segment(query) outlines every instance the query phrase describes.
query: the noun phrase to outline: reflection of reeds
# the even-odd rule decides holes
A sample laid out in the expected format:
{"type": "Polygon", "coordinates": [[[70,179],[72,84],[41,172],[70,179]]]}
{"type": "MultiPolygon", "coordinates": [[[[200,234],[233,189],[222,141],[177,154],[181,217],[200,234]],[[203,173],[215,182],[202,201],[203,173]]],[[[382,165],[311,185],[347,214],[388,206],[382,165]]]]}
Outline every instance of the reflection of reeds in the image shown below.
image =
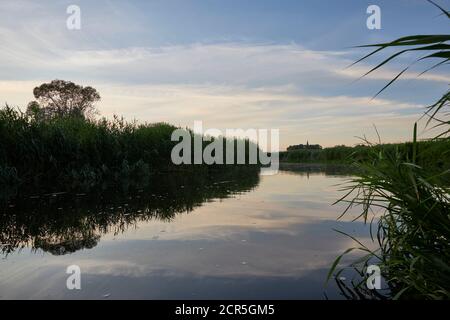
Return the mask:
{"type": "Polygon", "coordinates": [[[6,255],[23,246],[27,246],[57,255],[71,253],[81,249],[95,247],[102,234],[109,233],[119,234],[143,221],[158,220],[169,222],[178,214],[190,212],[207,201],[219,198],[226,198],[242,192],[246,192],[254,188],[259,182],[259,167],[236,167],[229,169],[225,172],[200,172],[192,173],[186,172],[156,175],[153,182],[143,189],[131,190],[125,192],[114,189],[83,194],[56,194],[34,196],[18,199],[12,204],[4,204],[0,208],[0,243],[7,244],[0,248],[0,252],[6,255]]]}
{"type": "Polygon", "coordinates": [[[355,174],[355,168],[345,163],[339,164],[315,163],[297,163],[281,162],[279,165],[279,170],[287,174],[305,176],[314,175],[337,176],[350,176],[355,174]]]}
{"type": "Polygon", "coordinates": [[[387,300],[390,294],[388,289],[380,290],[380,292],[377,290],[371,290],[367,288],[365,281],[365,275],[360,273],[362,271],[356,268],[354,270],[357,275],[358,275],[358,279],[352,279],[349,284],[344,280],[338,277],[336,277],[335,281],[338,288],[344,297],[349,300],[387,300]]]}

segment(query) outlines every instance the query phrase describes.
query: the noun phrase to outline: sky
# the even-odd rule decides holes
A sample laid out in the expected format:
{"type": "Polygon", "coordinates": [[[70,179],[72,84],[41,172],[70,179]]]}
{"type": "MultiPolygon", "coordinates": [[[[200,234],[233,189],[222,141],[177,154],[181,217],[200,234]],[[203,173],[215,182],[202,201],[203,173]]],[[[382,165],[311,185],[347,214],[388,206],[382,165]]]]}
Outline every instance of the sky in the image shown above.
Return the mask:
{"type": "MultiPolygon", "coordinates": [[[[450,79],[446,68],[417,76],[427,65],[416,65],[396,83],[381,95],[373,99],[375,94],[406,65],[416,60],[418,55],[406,55],[367,77],[358,79],[385,55],[381,55],[351,68],[346,67],[368,51],[353,46],[389,40],[412,34],[448,34],[448,21],[438,9],[424,0],[400,0],[378,1],[353,0],[331,1],[309,0],[198,0],[130,1],[110,0],[82,1],[70,0],[10,1],[0,0],[0,102],[25,109],[28,102],[33,100],[32,88],[56,78],[95,87],[103,97],[98,106],[100,116],[111,118],[114,114],[140,122],[168,122],[181,127],[193,127],[195,120],[203,121],[204,128],[231,129],[279,129],[281,150],[290,145],[308,142],[328,146],[344,144],[351,145],[362,142],[356,137],[367,136],[371,141],[376,138],[375,125],[383,142],[398,142],[411,139],[413,123],[419,119],[425,107],[439,98],[448,87],[450,79]],[[381,30],[368,30],[366,22],[369,15],[366,11],[369,5],[378,5],[381,10],[381,30]],[[69,30],[65,24],[70,15],[66,12],[68,5],[77,5],[81,10],[81,30],[69,30]]],[[[450,8],[450,0],[436,0],[440,5],[450,8]]],[[[431,132],[420,130],[420,137],[426,138],[431,132]]]]}

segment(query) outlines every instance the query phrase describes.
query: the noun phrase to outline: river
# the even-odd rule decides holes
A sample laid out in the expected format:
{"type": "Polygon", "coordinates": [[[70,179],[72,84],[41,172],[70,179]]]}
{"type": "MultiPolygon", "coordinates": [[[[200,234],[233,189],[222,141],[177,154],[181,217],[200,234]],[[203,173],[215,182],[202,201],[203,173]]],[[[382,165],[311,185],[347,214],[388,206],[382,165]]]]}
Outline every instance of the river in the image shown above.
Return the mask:
{"type": "Polygon", "coordinates": [[[288,166],[275,175],[260,177],[259,173],[218,178],[213,179],[158,176],[148,188],[118,194],[53,194],[33,196],[9,204],[0,214],[0,299],[326,299],[343,299],[333,280],[325,287],[326,275],[334,259],[347,248],[354,245],[350,239],[334,231],[338,229],[363,239],[368,237],[367,227],[358,222],[351,222],[351,215],[342,221],[335,220],[345,207],[331,204],[341,196],[340,185],[348,180],[350,174],[331,168],[288,166]],[[81,290],[69,290],[66,285],[68,277],[67,266],[79,266],[81,290]]]}

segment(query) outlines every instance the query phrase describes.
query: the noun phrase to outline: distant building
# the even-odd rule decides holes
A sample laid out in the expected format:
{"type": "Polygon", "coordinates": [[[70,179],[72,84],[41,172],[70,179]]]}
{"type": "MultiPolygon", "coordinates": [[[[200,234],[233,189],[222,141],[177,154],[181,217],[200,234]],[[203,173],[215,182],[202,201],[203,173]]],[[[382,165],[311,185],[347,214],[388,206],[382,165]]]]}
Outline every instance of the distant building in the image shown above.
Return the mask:
{"type": "Polygon", "coordinates": [[[306,145],[302,144],[289,146],[287,149],[287,151],[301,150],[321,150],[322,148],[323,147],[317,144],[309,144],[309,140],[306,145]]]}

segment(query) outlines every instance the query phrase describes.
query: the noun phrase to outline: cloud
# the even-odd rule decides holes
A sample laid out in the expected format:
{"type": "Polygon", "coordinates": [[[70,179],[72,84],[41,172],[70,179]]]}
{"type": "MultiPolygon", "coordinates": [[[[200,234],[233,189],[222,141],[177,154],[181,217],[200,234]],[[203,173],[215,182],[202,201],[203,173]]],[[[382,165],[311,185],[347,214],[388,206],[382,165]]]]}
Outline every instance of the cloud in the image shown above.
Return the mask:
{"type": "MultiPolygon", "coordinates": [[[[204,44],[200,43],[180,46],[153,47],[138,47],[99,49],[90,50],[75,48],[71,42],[72,38],[59,32],[49,35],[37,30],[21,30],[19,35],[15,31],[0,29],[0,33],[7,43],[0,54],[4,67],[11,69],[12,65],[18,70],[26,69],[28,74],[40,74],[45,75],[62,74],[85,79],[87,74],[92,79],[120,83],[215,83],[233,85],[259,86],[264,85],[277,85],[293,83],[299,86],[308,79],[320,77],[322,81],[333,83],[343,79],[348,82],[361,76],[369,68],[363,65],[345,69],[352,61],[345,52],[329,52],[308,50],[297,44],[260,44],[238,43],[204,44]]],[[[369,79],[382,80],[389,80],[396,75],[395,70],[384,69],[373,74],[369,79]]],[[[430,73],[422,75],[421,80],[449,83],[450,78],[444,75],[430,73]]],[[[404,79],[415,79],[418,75],[406,73],[404,79]]],[[[82,44],[90,41],[85,39],[82,44]]]]}
{"type": "Polygon", "coordinates": [[[279,128],[282,136],[282,148],[299,141],[313,140],[326,146],[342,143],[352,144],[359,142],[354,136],[373,133],[373,123],[380,127],[386,142],[408,139],[410,135],[410,126],[422,111],[422,106],[383,99],[371,99],[367,97],[335,96],[325,97],[302,94],[289,87],[274,87],[252,88],[234,86],[162,85],[122,86],[107,85],[100,90],[106,94],[101,106],[106,115],[121,112],[126,118],[153,121],[166,121],[177,125],[192,127],[195,120],[203,120],[205,127],[224,130],[228,128],[279,128]]]}
{"type": "MultiPolygon", "coordinates": [[[[224,131],[228,128],[267,128],[280,129],[282,141],[280,146],[284,148],[299,141],[313,140],[326,146],[343,143],[352,144],[359,142],[354,137],[373,132],[372,124],[379,126],[386,142],[410,138],[409,126],[418,118],[423,106],[382,99],[371,99],[367,97],[337,96],[325,97],[302,94],[291,87],[272,87],[250,88],[242,86],[196,85],[181,84],[153,85],[120,85],[111,83],[96,85],[103,98],[99,106],[102,115],[110,118],[114,114],[122,115],[129,120],[137,119],[141,122],[156,122],[163,121],[184,127],[192,127],[195,120],[203,120],[205,128],[217,128],[224,131]]],[[[27,99],[20,104],[24,105],[32,99],[31,90],[40,82],[24,81],[14,82],[4,81],[0,83],[0,93],[7,92],[12,97],[27,99]]]]}
{"type": "MultiPolygon", "coordinates": [[[[450,84],[450,77],[446,75],[442,74],[434,73],[428,73],[420,74],[420,72],[406,72],[401,76],[400,80],[423,80],[435,82],[440,82],[450,84]]],[[[366,66],[355,66],[351,68],[339,69],[335,70],[337,74],[354,79],[358,79],[372,68],[373,66],[370,67],[366,66]]],[[[401,70],[396,71],[388,68],[388,69],[377,70],[369,75],[368,74],[368,78],[374,80],[382,80],[389,81],[396,77],[401,70]]]]}
{"type": "MultiPolygon", "coordinates": [[[[0,96],[3,101],[24,107],[33,98],[32,89],[39,84],[57,78],[71,80],[84,85],[92,85],[100,91],[102,98],[99,108],[102,115],[109,116],[116,114],[144,122],[166,121],[176,125],[192,127],[194,120],[203,120],[206,126],[223,130],[227,128],[280,128],[282,148],[307,140],[327,146],[338,144],[352,144],[358,141],[353,137],[372,131],[372,123],[379,127],[387,142],[408,139],[410,135],[409,128],[422,112],[420,104],[398,99],[370,99],[369,95],[351,89],[348,85],[368,69],[364,64],[350,69],[345,69],[353,59],[347,52],[309,50],[296,43],[287,44],[235,42],[205,44],[197,43],[159,47],[120,47],[103,44],[93,33],[70,33],[61,26],[52,31],[42,19],[34,22],[35,27],[31,29],[29,24],[13,28],[0,25],[0,35],[3,40],[0,44],[0,96]]],[[[383,69],[367,79],[368,86],[375,83],[381,88],[383,83],[397,73],[392,69],[383,69]]],[[[431,72],[420,77],[435,86],[448,84],[449,77],[431,72]]],[[[417,76],[408,73],[405,78],[411,81],[417,76]]],[[[44,17],[55,13],[41,13],[44,17]]],[[[64,16],[57,21],[64,23],[64,16]]],[[[414,95],[421,96],[417,90],[414,95]]]]}

